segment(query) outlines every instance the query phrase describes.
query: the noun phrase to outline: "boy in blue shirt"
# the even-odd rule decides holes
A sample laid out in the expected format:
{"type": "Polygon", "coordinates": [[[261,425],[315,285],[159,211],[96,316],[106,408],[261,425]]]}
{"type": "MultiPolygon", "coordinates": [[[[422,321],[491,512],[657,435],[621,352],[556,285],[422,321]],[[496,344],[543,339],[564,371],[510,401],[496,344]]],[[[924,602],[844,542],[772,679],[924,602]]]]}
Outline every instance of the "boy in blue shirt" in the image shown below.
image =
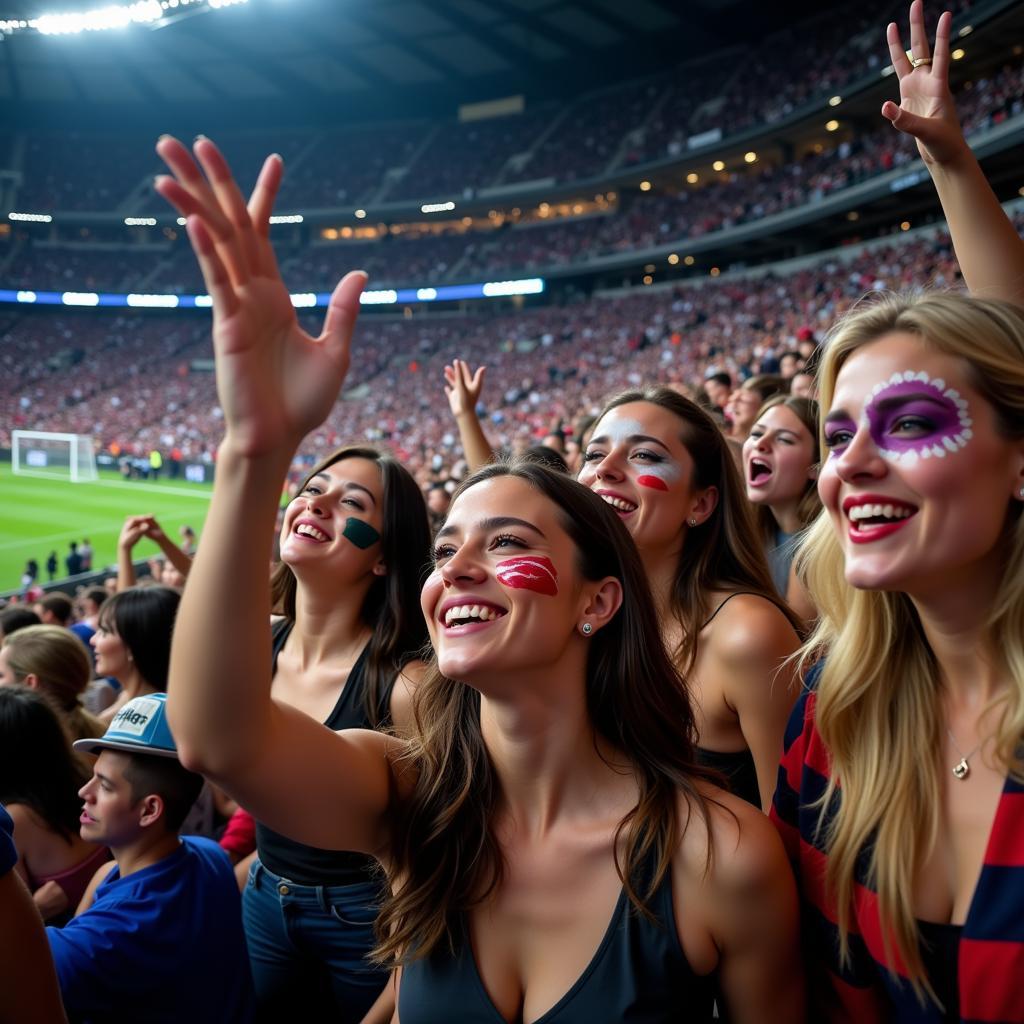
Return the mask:
{"type": "Polygon", "coordinates": [[[80,829],[82,837],[110,848],[115,862],[100,869],[84,897],[77,916],[62,929],[46,929],[66,1009],[71,1022],[246,1022],[251,1020],[251,983],[241,921],[240,900],[232,868],[225,854],[209,839],[178,836],[178,830],[201,788],[203,778],[182,768],[165,717],[165,693],[136,697],[121,709],[102,738],[76,741],[75,749],[98,754],[92,779],[79,791],[84,803],[80,829]]]}

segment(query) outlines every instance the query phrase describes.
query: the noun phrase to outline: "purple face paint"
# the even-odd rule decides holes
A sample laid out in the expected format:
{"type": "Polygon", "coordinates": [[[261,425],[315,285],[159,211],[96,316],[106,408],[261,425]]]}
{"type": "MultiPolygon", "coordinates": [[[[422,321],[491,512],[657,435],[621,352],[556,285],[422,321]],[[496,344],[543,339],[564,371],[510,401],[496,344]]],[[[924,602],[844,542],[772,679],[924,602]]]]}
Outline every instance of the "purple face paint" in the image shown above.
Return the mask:
{"type": "Polygon", "coordinates": [[[914,465],[919,459],[942,458],[963,448],[973,435],[972,424],[967,402],[955,389],[947,387],[944,380],[930,377],[926,372],[907,371],[893,374],[888,380],[875,386],[864,407],[864,418],[876,446],[883,458],[896,465],[914,465]]]}

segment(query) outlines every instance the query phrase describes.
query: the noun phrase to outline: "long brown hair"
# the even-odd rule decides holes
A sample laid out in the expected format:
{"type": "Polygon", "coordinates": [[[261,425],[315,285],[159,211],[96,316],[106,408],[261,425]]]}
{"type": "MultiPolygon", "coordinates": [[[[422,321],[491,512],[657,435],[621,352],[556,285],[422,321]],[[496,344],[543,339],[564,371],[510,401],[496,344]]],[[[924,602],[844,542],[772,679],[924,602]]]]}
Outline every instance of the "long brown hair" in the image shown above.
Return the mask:
{"type": "MultiPolygon", "coordinates": [[[[430,558],[430,528],[424,496],[414,478],[392,454],[373,447],[352,445],[337,449],[315,465],[302,482],[299,492],[319,473],[344,459],[359,458],[374,463],[380,472],[383,493],[382,510],[381,555],[388,572],[382,577],[375,577],[362,605],[363,623],[373,631],[367,651],[365,677],[365,710],[374,728],[388,717],[387,701],[383,698],[390,683],[408,662],[421,656],[428,638],[419,603],[419,593],[430,558]]],[[[280,561],[271,575],[271,594],[273,611],[295,624],[297,578],[288,565],[280,561]]]]}
{"type": "MultiPolygon", "coordinates": [[[[627,530],[604,500],[566,475],[526,461],[486,466],[462,484],[453,500],[481,482],[506,475],[525,481],[559,507],[562,526],[575,544],[580,575],[594,581],[613,576],[622,582],[623,604],[611,621],[591,638],[586,671],[587,710],[596,735],[628,758],[638,783],[637,805],[620,821],[616,835],[616,866],[631,902],[649,917],[648,901],[663,878],[688,820],[678,821],[678,791],[682,789],[699,815],[706,820],[707,804],[696,783],[714,776],[695,762],[696,723],[685,683],[664,649],[642,563],[627,530]],[[653,854],[654,872],[644,871],[653,854]]],[[[405,961],[426,956],[445,938],[454,947],[460,917],[491,894],[503,879],[503,855],[492,825],[500,786],[481,731],[479,692],[441,674],[434,658],[414,697],[417,733],[397,767],[410,769],[415,780],[410,798],[398,808],[390,871],[393,890],[378,919],[376,957],[382,961],[405,961]]]]}
{"type": "Polygon", "coordinates": [[[714,512],[703,524],[690,530],[679,559],[670,596],[672,612],[682,627],[682,639],[673,656],[686,672],[691,670],[696,659],[699,633],[711,613],[710,595],[715,592],[751,592],[776,604],[799,633],[799,622],[776,592],[739,472],[723,435],[710,416],[695,403],[667,387],[631,390],[618,394],[603,407],[598,421],[617,406],[640,402],[654,404],[676,415],[682,423],[680,438],[694,462],[693,489],[717,488],[718,499],[714,512]]]}
{"type": "MultiPolygon", "coordinates": [[[[773,407],[782,406],[794,413],[812,437],[812,465],[817,466],[820,462],[820,411],[816,400],[800,396],[784,395],[774,395],[763,404],[757,415],[756,423],[773,407]]],[[[797,510],[801,529],[806,529],[821,511],[822,505],[818,495],[816,478],[807,477],[797,510]]],[[[768,505],[759,504],[754,507],[755,519],[763,541],[769,547],[775,544],[778,524],[768,505]]]]}

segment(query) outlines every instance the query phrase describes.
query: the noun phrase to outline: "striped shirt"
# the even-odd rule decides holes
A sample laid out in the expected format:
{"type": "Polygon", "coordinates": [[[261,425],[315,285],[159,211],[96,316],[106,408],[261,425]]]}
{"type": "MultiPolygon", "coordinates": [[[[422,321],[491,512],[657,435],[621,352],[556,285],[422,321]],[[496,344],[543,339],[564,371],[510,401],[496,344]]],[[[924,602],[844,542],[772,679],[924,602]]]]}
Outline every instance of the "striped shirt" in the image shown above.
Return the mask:
{"type": "MultiPolygon", "coordinates": [[[[849,935],[850,959],[840,964],[836,908],[824,885],[827,854],[823,828],[819,830],[819,799],[824,793],[830,777],[830,759],[814,724],[815,693],[809,690],[800,697],[789,723],[771,816],[778,827],[797,874],[801,895],[803,940],[811,985],[812,1019],[865,1024],[879,1020],[936,1024],[945,1018],[930,999],[922,1007],[897,961],[895,974],[887,970],[877,893],[867,884],[867,856],[861,856],[858,866],[849,935]]],[[[961,1021],[965,1024],[1005,1024],[1024,1021],[1024,787],[1008,777],[997,808],[979,879],[960,938],[958,975],[961,1021]]],[[[834,815],[841,795],[837,792],[825,813],[824,824],[834,815]]]]}

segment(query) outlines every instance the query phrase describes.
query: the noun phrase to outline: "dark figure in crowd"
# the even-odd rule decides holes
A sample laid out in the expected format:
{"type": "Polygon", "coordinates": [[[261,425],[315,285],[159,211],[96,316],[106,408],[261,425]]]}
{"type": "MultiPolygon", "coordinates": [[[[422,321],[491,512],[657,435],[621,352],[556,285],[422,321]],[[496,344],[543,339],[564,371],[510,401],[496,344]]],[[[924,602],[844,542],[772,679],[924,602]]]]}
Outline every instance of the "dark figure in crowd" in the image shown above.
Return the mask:
{"type": "Polygon", "coordinates": [[[69,553],[65,558],[65,563],[68,577],[78,576],[82,571],[82,558],[78,551],[78,542],[72,541],[69,546],[69,553]]]}
{"type": "Polygon", "coordinates": [[[58,556],[56,551],[51,551],[51,552],[46,561],[46,568],[48,580],[52,582],[56,575],[59,565],[58,556]]]}
{"type": "Polygon", "coordinates": [[[32,609],[22,605],[12,605],[0,611],[0,641],[18,630],[28,626],[42,624],[39,615],[32,609]]]}

